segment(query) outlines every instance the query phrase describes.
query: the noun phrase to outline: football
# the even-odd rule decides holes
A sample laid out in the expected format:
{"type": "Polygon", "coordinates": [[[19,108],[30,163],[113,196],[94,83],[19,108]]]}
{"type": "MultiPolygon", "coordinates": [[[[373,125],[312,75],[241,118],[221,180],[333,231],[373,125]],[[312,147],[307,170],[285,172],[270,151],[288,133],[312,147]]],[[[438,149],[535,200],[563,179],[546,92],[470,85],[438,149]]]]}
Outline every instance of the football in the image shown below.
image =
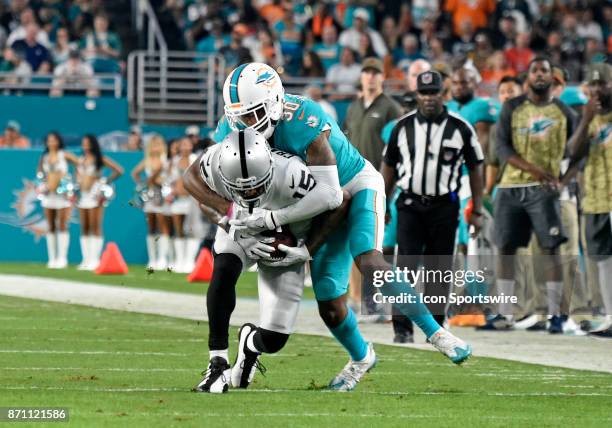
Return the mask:
{"type": "Polygon", "coordinates": [[[283,259],[286,255],[286,253],[280,250],[278,250],[278,246],[281,244],[291,247],[297,246],[297,239],[293,233],[291,232],[290,228],[286,226],[281,227],[273,230],[263,232],[262,235],[266,237],[274,237],[275,241],[269,245],[275,248],[275,251],[270,254],[272,258],[277,259],[283,259]]]}

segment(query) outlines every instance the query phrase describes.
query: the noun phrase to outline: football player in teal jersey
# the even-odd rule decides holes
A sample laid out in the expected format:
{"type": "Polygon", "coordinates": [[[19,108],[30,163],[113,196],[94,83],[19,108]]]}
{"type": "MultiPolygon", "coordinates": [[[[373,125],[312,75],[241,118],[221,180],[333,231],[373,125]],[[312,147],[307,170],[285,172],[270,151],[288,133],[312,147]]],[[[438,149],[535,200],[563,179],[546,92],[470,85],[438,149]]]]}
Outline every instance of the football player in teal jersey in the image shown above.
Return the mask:
{"type": "MultiPolygon", "coordinates": [[[[371,278],[374,272],[392,270],[391,266],[383,259],[382,246],[384,232],[385,192],[382,176],[350,143],[335,121],[328,117],[318,104],[307,98],[286,94],[279,76],[271,67],[260,63],[247,63],[239,66],[228,75],[223,89],[225,115],[219,122],[213,138],[219,142],[232,130],[251,128],[265,136],[272,147],[297,155],[307,164],[316,183],[305,196],[293,205],[273,211],[258,209],[248,218],[230,223],[235,230],[253,235],[285,225],[310,218],[338,207],[342,201],[342,189],[351,193],[351,206],[345,223],[331,234],[324,244],[314,252],[306,243],[297,247],[285,248],[286,257],[269,265],[285,266],[310,260],[313,286],[321,317],[332,333],[348,352],[351,358],[345,368],[329,383],[332,390],[351,390],[376,361],[373,349],[367,345],[358,328],[355,315],[345,302],[352,259],[366,278],[371,278]]],[[[409,316],[424,332],[430,343],[458,365],[471,355],[471,347],[440,326],[423,303],[399,305],[402,312],[409,316]]],[[[218,195],[208,198],[210,191],[198,183],[198,167],[192,167],[186,174],[186,183],[200,189],[192,193],[204,206],[218,201],[218,195]]],[[[384,295],[415,294],[413,288],[402,283],[392,282],[380,287],[384,295]]],[[[223,287],[235,287],[236,277],[223,283],[223,287]]],[[[299,182],[296,187],[313,185],[299,182]]],[[[233,271],[240,271],[241,267],[237,265],[233,271]]]]}
{"type": "MultiPolygon", "coordinates": [[[[449,111],[458,113],[475,128],[484,153],[488,153],[488,145],[491,126],[496,122],[499,114],[500,108],[499,104],[494,100],[487,98],[476,97],[475,93],[477,86],[476,76],[473,70],[465,68],[460,68],[453,72],[451,79],[451,92],[453,99],[446,104],[449,111]]],[[[470,197],[466,198],[461,198],[460,216],[460,220],[457,239],[460,251],[466,253],[469,237],[468,225],[463,214],[470,197]]],[[[462,169],[462,175],[466,177],[466,171],[462,169]]]]}

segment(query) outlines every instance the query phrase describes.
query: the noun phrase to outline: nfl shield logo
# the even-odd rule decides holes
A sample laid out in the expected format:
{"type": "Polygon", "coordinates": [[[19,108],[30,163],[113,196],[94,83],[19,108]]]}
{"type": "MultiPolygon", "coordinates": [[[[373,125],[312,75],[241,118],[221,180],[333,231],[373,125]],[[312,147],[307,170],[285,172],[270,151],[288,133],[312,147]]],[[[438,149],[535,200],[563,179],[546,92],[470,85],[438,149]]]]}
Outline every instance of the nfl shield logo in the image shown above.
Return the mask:
{"type": "Polygon", "coordinates": [[[430,84],[432,81],[432,75],[431,73],[427,73],[422,75],[422,82],[425,84],[430,84]]]}

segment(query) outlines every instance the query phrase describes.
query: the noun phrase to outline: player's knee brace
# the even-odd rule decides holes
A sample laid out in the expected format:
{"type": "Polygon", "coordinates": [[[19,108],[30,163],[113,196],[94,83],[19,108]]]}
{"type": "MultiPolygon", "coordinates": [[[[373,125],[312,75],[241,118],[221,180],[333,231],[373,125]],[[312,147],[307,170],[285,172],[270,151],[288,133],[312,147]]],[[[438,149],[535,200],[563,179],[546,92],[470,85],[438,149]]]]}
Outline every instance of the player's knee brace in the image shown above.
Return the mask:
{"type": "Polygon", "coordinates": [[[275,353],[281,350],[285,345],[289,337],[289,334],[279,333],[274,331],[258,328],[253,339],[256,348],[261,350],[266,353],[275,353]]]}

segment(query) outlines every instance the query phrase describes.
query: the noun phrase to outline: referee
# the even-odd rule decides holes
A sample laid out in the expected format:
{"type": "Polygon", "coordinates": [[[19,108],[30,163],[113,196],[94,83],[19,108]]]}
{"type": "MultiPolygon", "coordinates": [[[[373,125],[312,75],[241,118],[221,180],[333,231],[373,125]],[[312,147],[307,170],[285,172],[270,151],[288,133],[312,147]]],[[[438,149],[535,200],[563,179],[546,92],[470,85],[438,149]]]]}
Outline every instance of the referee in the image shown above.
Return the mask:
{"type": "MultiPolygon", "coordinates": [[[[456,114],[447,111],[442,97],[443,83],[441,75],[435,71],[426,71],[417,76],[417,109],[403,116],[393,129],[381,168],[385,183],[387,200],[391,200],[394,187],[399,186],[401,193],[396,203],[398,211],[397,241],[400,256],[408,256],[398,265],[416,270],[421,262],[421,256],[428,256],[424,262],[426,269],[451,269],[457,228],[459,220],[459,205],[458,194],[461,176],[461,168],[465,164],[469,171],[469,180],[473,197],[473,209],[469,222],[474,228],[475,235],[480,230],[483,186],[483,153],[474,130],[466,121],[456,114]]],[[[448,295],[450,288],[449,283],[428,283],[425,288],[425,295],[448,295]]],[[[437,321],[442,324],[445,318],[445,303],[429,306],[437,321]]]]}

